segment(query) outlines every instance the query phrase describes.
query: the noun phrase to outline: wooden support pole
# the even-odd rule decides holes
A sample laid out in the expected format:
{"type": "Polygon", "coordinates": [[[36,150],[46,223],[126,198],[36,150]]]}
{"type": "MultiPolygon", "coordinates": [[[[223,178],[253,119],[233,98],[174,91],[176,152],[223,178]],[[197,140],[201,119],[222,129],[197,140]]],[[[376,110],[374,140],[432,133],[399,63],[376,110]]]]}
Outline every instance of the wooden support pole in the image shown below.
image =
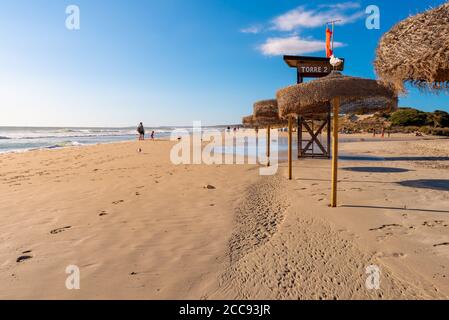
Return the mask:
{"type": "Polygon", "coordinates": [[[288,168],[289,180],[292,180],[292,156],[293,152],[292,147],[292,134],[293,118],[294,117],[290,116],[288,118],[288,168]]]}
{"type": "Polygon", "coordinates": [[[298,154],[298,158],[299,160],[302,156],[302,119],[300,115],[299,114],[297,121],[297,137],[298,141],[297,142],[298,154]]]}
{"type": "Polygon", "coordinates": [[[337,196],[338,174],[338,131],[339,129],[338,127],[339,117],[340,99],[341,98],[337,97],[332,100],[333,114],[333,137],[332,160],[332,183],[331,206],[333,208],[337,207],[337,196]]]}
{"type": "Polygon", "coordinates": [[[258,164],[260,160],[259,157],[259,128],[257,127],[255,127],[256,143],[256,157],[258,164]]]}
{"type": "Polygon", "coordinates": [[[329,111],[327,115],[326,122],[327,120],[327,156],[329,160],[331,157],[331,111],[329,108],[329,111]]]}
{"type": "Polygon", "coordinates": [[[270,162],[271,150],[270,151],[271,145],[271,129],[269,125],[267,128],[267,148],[266,152],[267,160],[267,164],[268,168],[270,166],[270,162]]]}

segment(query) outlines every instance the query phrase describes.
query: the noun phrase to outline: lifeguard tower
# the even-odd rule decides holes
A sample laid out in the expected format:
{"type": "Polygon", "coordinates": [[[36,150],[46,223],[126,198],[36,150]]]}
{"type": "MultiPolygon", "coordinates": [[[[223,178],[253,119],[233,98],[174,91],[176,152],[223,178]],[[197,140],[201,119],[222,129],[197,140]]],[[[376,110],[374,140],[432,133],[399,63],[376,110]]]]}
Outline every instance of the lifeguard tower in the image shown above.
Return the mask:
{"type": "MultiPolygon", "coordinates": [[[[321,114],[311,113],[298,116],[297,123],[298,158],[304,158],[308,157],[317,158],[326,158],[330,159],[331,155],[331,108],[327,105],[326,112],[321,114]],[[325,147],[322,141],[322,134],[325,128],[327,132],[327,139],[325,147]],[[308,134],[310,138],[304,137],[308,134]]],[[[333,70],[340,71],[344,71],[344,58],[338,67],[333,67],[330,63],[330,58],[317,57],[297,56],[286,55],[283,58],[288,66],[296,69],[297,75],[297,84],[303,83],[305,78],[320,78],[329,75],[333,70]]]]}

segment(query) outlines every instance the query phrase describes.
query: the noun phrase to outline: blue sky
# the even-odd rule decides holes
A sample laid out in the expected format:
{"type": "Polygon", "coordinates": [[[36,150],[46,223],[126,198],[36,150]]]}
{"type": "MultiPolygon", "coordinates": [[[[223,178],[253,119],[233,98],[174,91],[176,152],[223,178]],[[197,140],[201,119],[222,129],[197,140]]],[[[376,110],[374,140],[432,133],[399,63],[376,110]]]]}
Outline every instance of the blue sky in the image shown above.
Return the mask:
{"type": "MultiPolygon", "coordinates": [[[[337,56],[346,58],[345,74],[375,78],[372,63],[376,46],[381,35],[402,19],[444,2],[443,0],[377,1],[358,1],[226,0],[161,0],[157,1],[93,0],[0,0],[0,65],[0,125],[35,126],[129,126],[143,120],[148,126],[165,125],[188,125],[196,119],[208,125],[240,122],[242,116],[251,112],[253,101],[274,97],[276,90],[295,82],[295,72],[287,67],[282,60],[282,52],[324,57],[324,48],[320,49],[325,34],[324,19],[336,16],[341,17],[345,23],[336,27],[335,40],[342,45],[334,51],[337,56]],[[368,30],[365,26],[365,8],[372,4],[379,6],[381,13],[381,30],[368,30]],[[70,31],[65,27],[66,7],[73,4],[80,8],[80,30],[70,31]]],[[[428,110],[440,109],[449,111],[449,96],[444,94],[437,96],[411,90],[407,96],[401,98],[401,105],[428,110]]]]}

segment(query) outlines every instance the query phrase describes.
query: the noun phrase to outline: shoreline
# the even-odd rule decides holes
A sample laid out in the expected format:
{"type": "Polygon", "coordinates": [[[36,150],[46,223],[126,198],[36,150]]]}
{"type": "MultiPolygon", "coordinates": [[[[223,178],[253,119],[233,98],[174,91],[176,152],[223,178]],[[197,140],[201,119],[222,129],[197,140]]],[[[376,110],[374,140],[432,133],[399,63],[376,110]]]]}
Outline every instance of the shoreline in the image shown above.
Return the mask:
{"type": "MultiPolygon", "coordinates": [[[[428,136],[416,137],[412,134],[406,134],[398,133],[392,134],[390,138],[386,138],[372,137],[372,134],[368,133],[362,134],[357,133],[355,134],[345,134],[339,133],[339,139],[340,143],[364,142],[399,141],[412,141],[449,140],[449,137],[441,136],[428,136]]],[[[0,155],[41,151],[50,150],[61,150],[71,148],[80,148],[89,146],[119,143],[128,143],[137,141],[136,137],[127,139],[114,141],[85,143],[78,143],[74,145],[60,146],[58,145],[33,148],[28,148],[4,151],[0,151],[0,155]]],[[[161,138],[155,138],[154,141],[170,141],[170,136],[165,136],[161,138]]],[[[285,132],[279,132],[279,137],[286,138],[288,134],[285,132]]],[[[293,147],[296,151],[296,137],[294,133],[293,138],[293,147]]],[[[144,140],[147,141],[153,141],[149,138],[144,140]]],[[[286,144],[281,144],[282,146],[286,146],[286,144]]],[[[326,136],[324,133],[322,137],[326,136]]],[[[264,143],[260,145],[264,145],[264,143]]]]}

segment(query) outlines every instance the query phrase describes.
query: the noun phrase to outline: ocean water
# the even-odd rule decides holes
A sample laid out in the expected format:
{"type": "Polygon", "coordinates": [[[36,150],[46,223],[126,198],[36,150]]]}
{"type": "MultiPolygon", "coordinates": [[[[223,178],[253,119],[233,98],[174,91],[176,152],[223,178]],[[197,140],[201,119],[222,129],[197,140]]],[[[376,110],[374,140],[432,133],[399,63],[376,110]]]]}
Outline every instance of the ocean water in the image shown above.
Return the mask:
{"type": "MultiPolygon", "coordinates": [[[[80,127],[74,128],[52,127],[0,127],[0,153],[13,152],[20,152],[39,149],[52,149],[77,146],[118,142],[137,140],[137,135],[136,128],[132,127],[122,128],[92,128],[80,127]]],[[[258,148],[260,153],[264,153],[266,142],[264,138],[260,138],[258,147],[254,146],[236,146],[236,149],[225,147],[215,152],[226,153],[233,153],[245,155],[255,156],[258,148]]],[[[191,135],[193,130],[192,127],[161,127],[157,128],[146,128],[146,136],[148,139],[150,131],[155,130],[155,138],[160,139],[169,138],[174,130],[180,129],[191,135]]],[[[223,133],[227,131],[225,126],[220,127],[203,127],[201,131],[217,130],[223,133]]],[[[279,137],[279,151],[286,150],[286,139],[279,137]]],[[[277,151],[277,146],[274,142],[272,145],[273,151],[277,151]]]]}
{"type": "MultiPolygon", "coordinates": [[[[66,147],[108,143],[129,141],[137,139],[137,135],[136,128],[131,127],[125,128],[86,128],[80,127],[76,128],[32,127],[0,127],[0,153],[13,152],[20,152],[39,149],[53,149],[66,147]]],[[[266,150],[266,140],[262,134],[258,141],[258,145],[236,145],[232,147],[226,146],[214,148],[214,152],[225,154],[234,154],[249,157],[254,157],[265,154],[266,150]]],[[[192,127],[160,127],[158,128],[146,128],[147,138],[153,129],[155,132],[155,138],[160,139],[169,138],[174,130],[180,129],[188,134],[192,133],[192,127]]],[[[285,161],[287,158],[288,141],[286,137],[278,137],[278,139],[272,141],[271,148],[272,154],[278,154],[279,161],[285,161]]],[[[375,159],[372,157],[358,157],[354,160],[352,155],[340,155],[341,160],[378,161],[383,161],[383,158],[375,159]]],[[[226,127],[202,127],[203,133],[212,130],[217,130],[222,132],[226,132],[226,127]]],[[[360,138],[344,138],[344,142],[360,141],[360,138]]],[[[293,146],[293,151],[296,155],[297,149],[296,137],[294,137],[293,146]]],[[[326,141],[322,141],[324,146],[326,141]]]]}
{"type": "MultiPolygon", "coordinates": [[[[39,149],[51,149],[72,146],[76,146],[115,142],[128,141],[133,140],[137,138],[136,128],[84,128],[80,127],[76,128],[26,127],[0,127],[0,153],[25,151],[39,149]]],[[[167,128],[148,128],[146,133],[150,133],[154,129],[156,138],[164,138],[169,137],[171,133],[175,128],[167,128]]]]}

